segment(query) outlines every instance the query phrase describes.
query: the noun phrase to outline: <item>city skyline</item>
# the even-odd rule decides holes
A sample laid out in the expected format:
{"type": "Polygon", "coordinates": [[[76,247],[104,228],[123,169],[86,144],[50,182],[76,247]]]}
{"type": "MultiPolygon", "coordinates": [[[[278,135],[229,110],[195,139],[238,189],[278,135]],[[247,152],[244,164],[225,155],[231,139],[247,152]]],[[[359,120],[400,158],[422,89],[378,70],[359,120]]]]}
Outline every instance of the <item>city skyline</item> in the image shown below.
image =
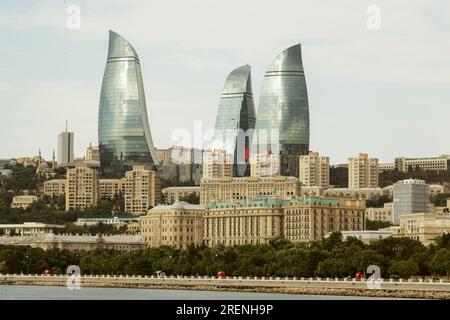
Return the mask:
{"type": "MultiPolygon", "coordinates": [[[[1,65],[0,94],[8,108],[8,121],[1,128],[0,158],[35,155],[40,147],[46,159],[51,159],[57,133],[61,131],[64,120],[68,119],[76,136],[75,155],[82,156],[90,141],[96,144],[97,110],[106,41],[106,32],[110,29],[116,30],[137,47],[143,60],[144,83],[154,143],[157,148],[170,146],[170,132],[179,127],[191,129],[193,121],[202,119],[205,127],[213,128],[216,108],[225,76],[233,67],[247,63],[252,65],[255,104],[258,104],[264,71],[278,52],[298,42],[302,43],[310,102],[311,128],[310,148],[330,157],[331,164],[346,163],[349,156],[365,151],[384,162],[391,162],[398,155],[409,157],[436,156],[449,152],[450,147],[445,139],[450,97],[448,90],[450,63],[445,54],[450,46],[444,30],[448,28],[445,11],[450,9],[446,2],[442,2],[439,10],[425,7],[418,1],[379,4],[383,21],[379,30],[369,30],[366,25],[368,3],[351,3],[347,6],[332,4],[309,5],[283,0],[292,10],[285,12],[281,8],[258,2],[258,12],[249,28],[252,46],[248,45],[248,34],[241,32],[242,24],[231,25],[224,17],[232,9],[224,2],[204,6],[201,23],[196,23],[196,7],[179,3],[180,12],[171,13],[170,21],[164,22],[157,16],[170,11],[169,5],[160,4],[157,12],[152,11],[152,4],[117,4],[104,11],[105,3],[77,2],[81,9],[81,30],[66,29],[67,5],[44,2],[21,4],[2,4],[1,34],[10,46],[4,51],[5,59],[1,65]],[[263,22],[274,13],[286,16],[267,27],[263,22]],[[49,50],[38,50],[45,45],[49,50]],[[403,23],[396,23],[401,16],[403,23]]],[[[247,3],[239,15],[247,15],[257,3],[247,3]]]]}

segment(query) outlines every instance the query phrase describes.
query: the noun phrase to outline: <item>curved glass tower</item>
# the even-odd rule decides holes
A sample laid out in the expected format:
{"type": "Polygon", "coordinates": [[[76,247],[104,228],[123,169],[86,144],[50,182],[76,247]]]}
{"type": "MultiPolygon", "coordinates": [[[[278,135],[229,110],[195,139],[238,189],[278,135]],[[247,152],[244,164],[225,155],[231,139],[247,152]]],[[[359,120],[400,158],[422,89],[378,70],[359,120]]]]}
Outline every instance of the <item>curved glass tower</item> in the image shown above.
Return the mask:
{"type": "Polygon", "coordinates": [[[251,153],[279,155],[280,169],[280,174],[286,176],[298,176],[298,157],[308,153],[309,147],[309,110],[306,83],[302,62],[301,51],[301,45],[298,44],[288,48],[276,57],[272,64],[265,74],[261,92],[256,124],[256,135],[251,153]]]}
{"type": "Polygon", "coordinates": [[[158,161],[155,153],[149,126],[142,78],[139,59],[135,50],[122,36],[110,30],[109,38],[108,56],[102,84],[99,107],[98,131],[101,166],[104,173],[113,176],[120,176],[135,164],[142,164],[157,165],[158,161]]]}
{"type": "Polygon", "coordinates": [[[215,142],[219,149],[223,149],[234,155],[234,175],[243,176],[248,173],[247,164],[250,146],[256,119],[253,98],[251,80],[251,70],[249,65],[244,65],[233,70],[228,76],[225,82],[221,97],[215,126],[216,132],[215,142]]]}

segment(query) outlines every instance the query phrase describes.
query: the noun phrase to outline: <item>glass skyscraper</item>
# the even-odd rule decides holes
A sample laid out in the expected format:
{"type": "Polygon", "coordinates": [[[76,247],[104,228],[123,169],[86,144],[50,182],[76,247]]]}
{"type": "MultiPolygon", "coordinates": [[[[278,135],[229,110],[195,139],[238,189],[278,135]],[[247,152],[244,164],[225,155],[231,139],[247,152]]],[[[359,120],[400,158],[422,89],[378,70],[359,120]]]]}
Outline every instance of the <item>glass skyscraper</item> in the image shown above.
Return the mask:
{"type": "Polygon", "coordinates": [[[288,48],[277,56],[266,73],[263,82],[260,98],[256,124],[256,134],[252,148],[252,154],[266,154],[279,155],[280,169],[280,175],[298,177],[299,171],[298,167],[299,155],[307,155],[309,148],[309,110],[306,83],[302,62],[301,45],[298,44],[288,48]]]}
{"type": "Polygon", "coordinates": [[[244,65],[233,70],[228,76],[225,82],[222,93],[215,125],[216,133],[215,139],[216,147],[234,155],[234,175],[243,176],[248,172],[248,159],[253,130],[255,126],[255,111],[253,99],[251,80],[251,70],[249,65],[244,65]]]}
{"type": "Polygon", "coordinates": [[[119,176],[136,164],[158,165],[158,160],[155,153],[149,126],[139,58],[133,47],[121,36],[110,30],[109,39],[108,56],[102,84],[99,108],[98,128],[100,156],[102,171],[111,176],[119,176]]]}

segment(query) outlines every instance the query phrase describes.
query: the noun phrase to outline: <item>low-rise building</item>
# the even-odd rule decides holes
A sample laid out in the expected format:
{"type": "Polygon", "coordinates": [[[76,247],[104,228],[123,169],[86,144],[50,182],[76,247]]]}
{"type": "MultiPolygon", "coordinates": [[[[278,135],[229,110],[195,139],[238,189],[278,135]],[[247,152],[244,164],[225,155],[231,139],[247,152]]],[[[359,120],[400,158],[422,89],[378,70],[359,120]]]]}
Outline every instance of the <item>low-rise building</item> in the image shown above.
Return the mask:
{"type": "Polygon", "coordinates": [[[118,228],[121,226],[126,225],[130,223],[136,222],[140,222],[138,217],[128,217],[122,218],[116,217],[112,217],[110,218],[78,218],[76,222],[74,224],[79,226],[88,225],[86,226],[96,225],[100,223],[107,225],[113,225],[117,227],[118,228]]]}
{"type": "Polygon", "coordinates": [[[0,233],[7,236],[11,235],[32,236],[45,234],[58,229],[62,229],[66,226],[63,225],[47,224],[36,222],[25,222],[22,224],[0,224],[0,233]]]}
{"type": "Polygon", "coordinates": [[[381,188],[330,188],[323,191],[323,196],[326,197],[348,198],[363,199],[373,199],[384,195],[388,195],[389,193],[388,191],[381,188]]]}
{"type": "Polygon", "coordinates": [[[67,180],[65,179],[52,179],[54,180],[49,180],[44,182],[44,195],[52,197],[65,195],[66,189],[67,180]]]}
{"type": "Polygon", "coordinates": [[[51,232],[50,233],[31,236],[0,237],[0,245],[30,246],[34,248],[39,248],[46,250],[56,249],[74,251],[92,251],[100,249],[107,249],[128,252],[144,249],[147,247],[145,242],[140,235],[99,235],[95,236],[91,235],[67,235],[69,234],[56,235],[51,232]]]}
{"type": "MultiPolygon", "coordinates": [[[[342,238],[345,242],[350,237],[356,238],[366,244],[368,244],[372,242],[392,237],[393,233],[392,231],[372,230],[360,230],[358,231],[341,231],[342,237],[342,238]]],[[[325,237],[325,239],[329,237],[331,233],[328,233],[325,237]]]]}
{"type": "Polygon", "coordinates": [[[147,215],[140,217],[140,228],[143,238],[150,247],[157,247],[165,245],[174,247],[180,249],[186,249],[190,244],[199,245],[203,243],[203,215],[205,211],[205,206],[189,204],[181,201],[170,205],[159,205],[148,211],[147,215]]]}
{"type": "Polygon", "coordinates": [[[164,199],[164,203],[167,204],[171,204],[185,197],[189,196],[193,194],[198,197],[200,196],[200,187],[198,186],[186,186],[184,187],[173,187],[163,188],[162,192],[164,199]]]}
{"type": "Polygon", "coordinates": [[[392,223],[393,219],[392,213],[393,209],[393,203],[391,202],[387,202],[389,203],[385,203],[383,207],[379,208],[366,208],[365,215],[366,219],[373,221],[377,221],[388,222],[392,223]]]}
{"type": "Polygon", "coordinates": [[[297,198],[300,196],[301,186],[299,179],[295,177],[277,176],[272,177],[245,177],[233,178],[229,177],[219,178],[203,178],[200,187],[200,204],[205,205],[212,201],[217,202],[222,202],[238,200],[251,200],[257,198],[273,198],[282,199],[297,198]]]}
{"type": "Polygon", "coordinates": [[[38,197],[33,195],[22,195],[18,196],[14,196],[11,203],[11,208],[20,208],[25,209],[29,207],[32,203],[37,201],[38,199],[38,197]]]}
{"type": "Polygon", "coordinates": [[[407,237],[411,239],[418,240],[425,245],[431,244],[437,236],[450,232],[450,215],[446,214],[444,215],[440,215],[432,213],[414,213],[410,214],[402,214],[400,217],[400,226],[383,229],[393,231],[394,236],[399,237],[407,237]]]}
{"type": "Polygon", "coordinates": [[[450,155],[442,155],[438,157],[418,158],[410,158],[400,157],[395,159],[395,166],[398,171],[406,172],[418,170],[425,171],[447,171],[449,166],[450,160],[450,155]]]}

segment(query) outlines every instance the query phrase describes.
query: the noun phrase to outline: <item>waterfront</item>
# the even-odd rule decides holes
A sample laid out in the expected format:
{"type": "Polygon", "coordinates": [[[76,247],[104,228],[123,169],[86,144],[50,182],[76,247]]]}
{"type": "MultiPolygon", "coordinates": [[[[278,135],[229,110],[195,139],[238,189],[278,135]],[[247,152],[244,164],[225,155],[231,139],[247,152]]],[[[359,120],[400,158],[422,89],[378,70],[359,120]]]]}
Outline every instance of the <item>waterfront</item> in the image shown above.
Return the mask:
{"type": "Polygon", "coordinates": [[[347,300],[388,299],[391,300],[396,298],[381,298],[345,296],[318,295],[282,294],[266,293],[244,292],[220,291],[175,290],[157,289],[142,289],[120,288],[83,288],[76,290],[70,290],[65,287],[57,286],[38,286],[16,285],[0,285],[0,300],[338,300],[342,299],[347,300]]]}

